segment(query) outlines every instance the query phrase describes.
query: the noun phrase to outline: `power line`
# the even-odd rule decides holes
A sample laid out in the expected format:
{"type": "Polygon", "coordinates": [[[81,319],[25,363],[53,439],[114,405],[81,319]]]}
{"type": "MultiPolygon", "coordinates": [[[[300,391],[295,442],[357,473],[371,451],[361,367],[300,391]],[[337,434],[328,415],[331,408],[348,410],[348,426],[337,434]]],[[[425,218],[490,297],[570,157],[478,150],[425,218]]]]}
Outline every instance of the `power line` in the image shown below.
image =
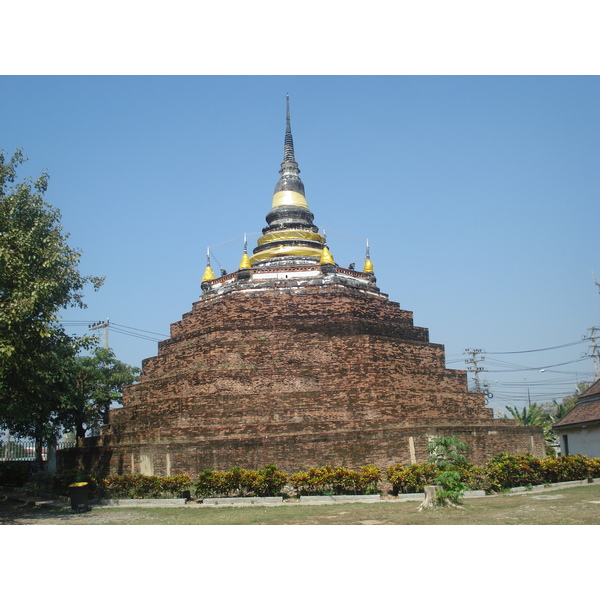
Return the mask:
{"type": "Polygon", "coordinates": [[[597,332],[600,331],[600,328],[596,327],[592,327],[587,330],[591,332],[589,337],[584,336],[582,341],[589,341],[593,342],[590,344],[591,354],[582,354],[582,358],[593,358],[594,364],[595,379],[598,379],[599,373],[599,366],[600,358],[596,341],[598,338],[597,332]]]}
{"type": "Polygon", "coordinates": [[[162,341],[162,338],[153,337],[146,335],[140,334],[115,327],[112,327],[112,331],[135,338],[140,339],[156,342],[162,341]]]}
{"type": "Polygon", "coordinates": [[[481,391],[481,388],[479,378],[479,373],[483,371],[487,371],[487,368],[483,367],[478,367],[477,363],[485,360],[484,356],[480,358],[477,356],[480,354],[485,354],[485,351],[481,349],[465,349],[464,354],[470,354],[472,358],[468,359],[464,359],[466,364],[472,364],[472,367],[467,367],[467,371],[474,373],[474,383],[475,381],[474,391],[479,392],[481,391]]]}
{"type": "Polygon", "coordinates": [[[150,334],[162,337],[168,338],[170,336],[165,334],[135,328],[115,323],[112,324],[126,329],[130,329],[132,330],[150,334]]]}
{"type": "MultiPolygon", "coordinates": [[[[487,370],[492,373],[507,373],[511,372],[534,371],[547,370],[555,367],[560,366],[582,362],[587,357],[584,357],[574,360],[556,364],[537,367],[523,367],[515,369],[487,370]]],[[[554,372],[559,372],[558,370],[554,372]]]]}
{"type": "Polygon", "coordinates": [[[98,329],[104,326],[105,332],[105,346],[106,344],[107,330],[109,326],[113,332],[132,337],[149,341],[157,342],[169,337],[169,335],[136,328],[111,322],[71,321],[66,320],[61,323],[70,326],[88,326],[89,330],[98,329]]]}
{"type": "Polygon", "coordinates": [[[566,344],[550,347],[538,349],[518,351],[500,352],[485,352],[485,354],[497,354],[495,355],[504,354],[517,354],[538,352],[551,350],[563,348],[576,345],[582,343],[583,340],[578,340],[578,341],[566,344]]]}

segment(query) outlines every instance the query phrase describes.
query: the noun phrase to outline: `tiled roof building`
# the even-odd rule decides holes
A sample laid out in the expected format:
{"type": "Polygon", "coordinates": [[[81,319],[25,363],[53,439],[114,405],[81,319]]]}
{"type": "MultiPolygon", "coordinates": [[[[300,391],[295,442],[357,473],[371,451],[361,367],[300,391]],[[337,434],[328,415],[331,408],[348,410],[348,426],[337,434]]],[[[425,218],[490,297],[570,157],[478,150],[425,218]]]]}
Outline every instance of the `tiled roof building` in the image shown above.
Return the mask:
{"type": "Polygon", "coordinates": [[[561,454],[583,454],[593,457],[600,457],[600,378],[580,395],[577,404],[561,419],[554,424],[553,428],[560,437],[561,454]]]}

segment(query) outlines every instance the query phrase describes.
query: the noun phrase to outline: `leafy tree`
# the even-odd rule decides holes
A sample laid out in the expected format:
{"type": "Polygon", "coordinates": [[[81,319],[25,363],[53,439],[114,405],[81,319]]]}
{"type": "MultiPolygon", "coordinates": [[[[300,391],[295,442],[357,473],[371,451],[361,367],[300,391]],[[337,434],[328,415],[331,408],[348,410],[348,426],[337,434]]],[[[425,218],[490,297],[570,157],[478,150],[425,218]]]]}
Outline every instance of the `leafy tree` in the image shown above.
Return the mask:
{"type": "Polygon", "coordinates": [[[548,414],[535,403],[527,407],[523,407],[522,411],[515,407],[507,406],[506,408],[513,418],[517,419],[521,425],[530,425],[543,426],[548,424],[548,414]]]}
{"type": "Polygon", "coordinates": [[[520,412],[518,408],[507,406],[506,408],[513,418],[517,419],[521,425],[529,425],[542,427],[543,431],[544,440],[546,444],[546,452],[552,454],[553,450],[549,447],[557,442],[552,430],[552,421],[546,410],[534,403],[527,407],[524,407],[520,412]]]}
{"type": "Polygon", "coordinates": [[[63,307],[84,307],[83,290],[89,283],[97,290],[102,284],[103,278],[82,276],[78,271],[80,252],[67,245],[68,234],[62,232],[60,212],[43,200],[49,177],[45,172],[33,182],[29,178],[16,183],[18,166],[26,161],[18,149],[8,161],[4,153],[0,151],[0,424],[8,427],[17,435],[35,437],[41,450],[41,443],[54,437],[59,424],[57,417],[70,385],[64,365],[72,360],[80,347],[91,347],[89,338],[76,338],[67,335],[58,321],[58,313],[63,307]]]}
{"type": "Polygon", "coordinates": [[[61,420],[65,428],[75,430],[77,437],[85,437],[87,430],[95,430],[108,422],[108,415],[110,407],[113,402],[121,403],[123,386],[135,383],[140,372],[139,368],[130,366],[116,359],[114,352],[110,349],[97,347],[87,356],[79,356],[75,358],[73,365],[73,390],[68,402],[64,405],[64,414],[61,420]]]}
{"type": "Polygon", "coordinates": [[[429,462],[443,469],[445,469],[467,463],[467,459],[464,453],[468,449],[468,444],[461,441],[458,437],[453,436],[449,437],[440,437],[432,439],[428,443],[429,462]]]}
{"type": "Polygon", "coordinates": [[[435,499],[427,497],[419,508],[430,508],[435,505],[442,506],[447,505],[457,507],[460,499],[468,487],[462,480],[461,472],[456,468],[467,464],[465,453],[469,445],[455,436],[434,438],[428,442],[429,463],[438,467],[441,471],[434,479],[434,483],[444,488],[435,492],[435,499]]]}
{"type": "Polygon", "coordinates": [[[582,382],[577,384],[575,393],[567,396],[559,401],[553,399],[551,405],[544,407],[547,414],[551,422],[553,423],[564,417],[578,402],[580,394],[593,384],[590,382],[582,382]]]}

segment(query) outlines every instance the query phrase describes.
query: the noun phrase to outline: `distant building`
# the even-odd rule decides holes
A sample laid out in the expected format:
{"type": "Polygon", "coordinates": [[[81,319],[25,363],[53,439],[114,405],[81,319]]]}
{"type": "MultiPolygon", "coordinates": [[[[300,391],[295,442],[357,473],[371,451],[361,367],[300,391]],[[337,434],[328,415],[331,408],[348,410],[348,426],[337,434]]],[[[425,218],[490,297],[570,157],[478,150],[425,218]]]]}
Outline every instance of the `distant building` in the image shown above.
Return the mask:
{"type": "Polygon", "coordinates": [[[561,455],[576,454],[582,454],[592,457],[600,457],[600,378],[579,396],[577,404],[561,419],[553,425],[553,431],[559,436],[561,455]]]}
{"type": "Polygon", "coordinates": [[[264,229],[251,256],[244,247],[238,271],[216,277],[208,259],[201,286],[203,295],[179,321],[171,325],[170,338],[159,343],[158,355],[144,361],[139,382],[125,389],[122,408],[111,411],[110,424],[100,438],[85,441],[83,449],[62,452],[63,466],[79,465],[109,473],[136,473],[166,475],[185,472],[194,475],[205,469],[261,468],[268,462],[290,472],[325,464],[349,466],[407,464],[427,460],[427,442],[435,436],[457,436],[469,445],[468,458],[479,465],[503,451],[545,457],[542,428],[521,426],[514,420],[494,419],[482,393],[468,392],[466,372],[445,368],[444,346],[429,341],[428,329],[414,326],[412,314],[379,290],[367,244],[363,269],[338,267],[324,234],[314,224],[295,158],[288,105],[283,161],[264,229]]]}

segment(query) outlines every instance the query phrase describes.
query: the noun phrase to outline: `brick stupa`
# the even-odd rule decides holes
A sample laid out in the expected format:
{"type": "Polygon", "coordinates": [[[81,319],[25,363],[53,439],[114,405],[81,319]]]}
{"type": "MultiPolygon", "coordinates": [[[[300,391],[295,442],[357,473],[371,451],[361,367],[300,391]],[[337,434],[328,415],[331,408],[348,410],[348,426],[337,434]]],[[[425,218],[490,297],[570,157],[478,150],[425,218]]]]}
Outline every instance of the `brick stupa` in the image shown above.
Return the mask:
{"type": "Polygon", "coordinates": [[[122,408],[111,411],[111,421],[103,436],[79,454],[86,466],[100,468],[104,473],[187,474],[195,476],[204,469],[259,468],[270,462],[289,472],[327,464],[349,466],[406,464],[427,460],[426,445],[431,437],[455,435],[469,444],[469,460],[480,464],[503,451],[545,456],[541,429],[521,426],[509,419],[495,419],[482,394],[468,391],[466,372],[445,368],[444,346],[429,341],[428,329],[413,325],[413,315],[379,290],[367,249],[363,271],[338,267],[309,210],[294,153],[288,101],[283,160],[266,226],[251,257],[244,250],[238,271],[216,278],[209,263],[203,276],[201,297],[180,321],[171,325],[170,338],[160,343],[157,356],[144,360],[140,381],[125,390],[122,408]]]}

